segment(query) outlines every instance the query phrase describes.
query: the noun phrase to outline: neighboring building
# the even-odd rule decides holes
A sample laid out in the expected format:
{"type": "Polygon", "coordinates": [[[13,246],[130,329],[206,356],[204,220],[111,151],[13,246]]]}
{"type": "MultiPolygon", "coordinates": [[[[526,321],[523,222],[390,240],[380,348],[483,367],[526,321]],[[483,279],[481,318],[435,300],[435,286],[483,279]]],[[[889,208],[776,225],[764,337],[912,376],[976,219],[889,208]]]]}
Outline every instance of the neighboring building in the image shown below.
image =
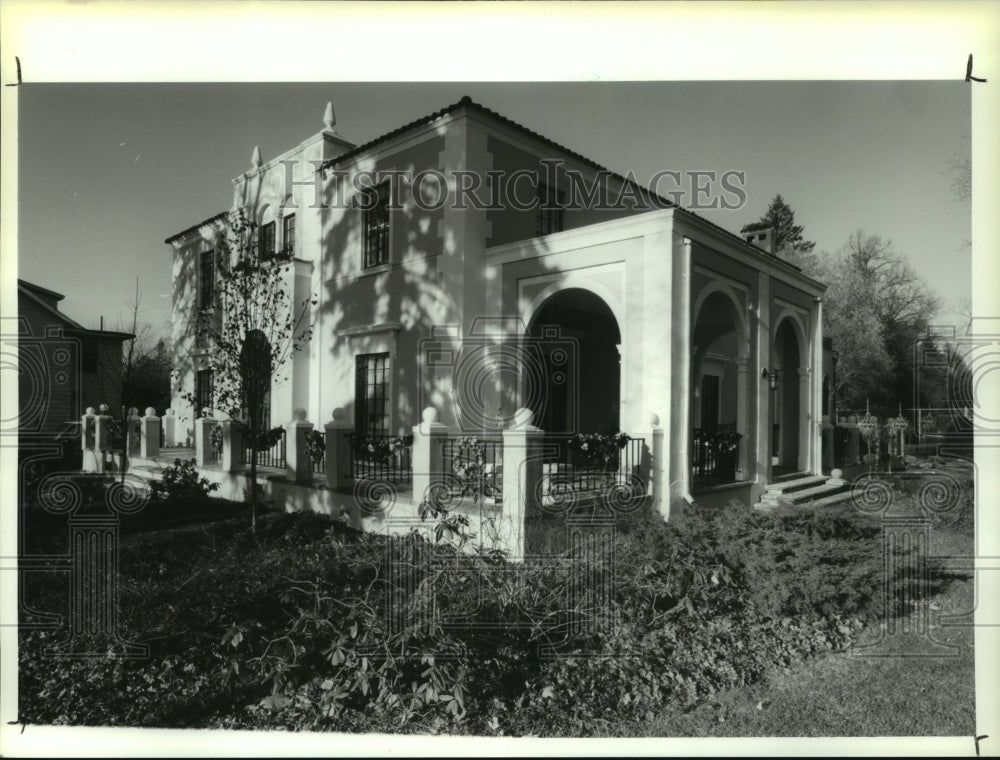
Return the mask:
{"type": "MultiPolygon", "coordinates": [[[[371,435],[408,433],[426,406],[435,406],[451,430],[485,434],[509,423],[516,408],[532,408],[537,425],[551,435],[622,430],[636,436],[648,435],[653,414],[666,431],[665,478],[675,496],[718,488],[751,504],[778,473],[821,472],[820,418],[823,408],[822,284],[753,244],[642,189],[585,158],[466,98],[357,147],[337,134],[329,105],[323,130],[265,163],[255,149],[251,169],[234,180],[234,207],[250,208],[260,226],[262,246],[293,246],[295,263],[288,285],[298,299],[317,294],[311,345],[294,358],[287,382],[271,387],[271,424],[285,424],[299,406],[320,426],[338,406],[346,410],[358,430],[371,435]],[[476,202],[454,203],[456,190],[482,181],[507,182],[516,177],[515,202],[494,203],[485,186],[476,202]],[[601,208],[573,201],[600,179],[612,200],[631,195],[638,207],[601,208]],[[731,467],[718,469],[715,453],[705,457],[706,444],[737,433],[740,439],[731,467]],[[422,205],[398,179],[424,171],[422,205]],[[389,182],[355,182],[359,172],[382,172],[389,182]],[[442,204],[435,172],[442,174],[450,193],[442,204]],[[368,209],[350,207],[351,198],[362,198],[368,209]]],[[[173,342],[180,385],[171,402],[189,441],[196,412],[179,391],[196,394],[199,406],[211,407],[212,379],[192,329],[199,309],[212,307],[214,254],[227,221],[224,212],[167,239],[173,254],[173,342]]]]}
{"type": "Polygon", "coordinates": [[[86,408],[104,403],[117,411],[121,403],[121,362],[123,342],[135,336],[126,333],[85,328],[60,311],[58,305],[65,295],[19,279],[18,286],[19,437],[22,442],[48,440],[78,421],[86,408]]]}

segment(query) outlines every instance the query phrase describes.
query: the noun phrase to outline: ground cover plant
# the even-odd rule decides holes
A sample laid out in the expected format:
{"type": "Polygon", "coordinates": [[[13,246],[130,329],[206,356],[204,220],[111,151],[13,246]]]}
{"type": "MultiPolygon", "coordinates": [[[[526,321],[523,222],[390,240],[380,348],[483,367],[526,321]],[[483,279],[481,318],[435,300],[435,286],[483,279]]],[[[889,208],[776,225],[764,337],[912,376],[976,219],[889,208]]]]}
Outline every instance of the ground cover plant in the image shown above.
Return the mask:
{"type": "MultiPolygon", "coordinates": [[[[66,629],[26,628],[20,632],[19,718],[25,722],[67,724],[553,735],[641,733],[673,716],[693,714],[727,694],[842,650],[883,619],[880,527],[849,504],[760,514],[744,508],[681,507],[670,525],[651,514],[620,515],[614,527],[613,555],[598,550],[600,541],[514,565],[495,553],[465,554],[455,548],[463,537],[436,530],[433,518],[422,535],[387,537],[361,533],[312,514],[267,514],[252,533],[245,517],[143,531],[123,522],[118,586],[120,637],[149,647],[148,656],[130,660],[112,656],[72,660],[43,655],[43,646],[66,639],[66,629]]],[[[33,613],[65,613],[65,579],[55,573],[26,575],[24,593],[33,613]]],[[[941,593],[954,578],[933,571],[931,585],[890,597],[889,615],[907,615],[923,595],[941,593]]],[[[961,510],[971,511],[971,491],[964,493],[961,510]]],[[[180,468],[178,482],[193,486],[180,468]]]]}

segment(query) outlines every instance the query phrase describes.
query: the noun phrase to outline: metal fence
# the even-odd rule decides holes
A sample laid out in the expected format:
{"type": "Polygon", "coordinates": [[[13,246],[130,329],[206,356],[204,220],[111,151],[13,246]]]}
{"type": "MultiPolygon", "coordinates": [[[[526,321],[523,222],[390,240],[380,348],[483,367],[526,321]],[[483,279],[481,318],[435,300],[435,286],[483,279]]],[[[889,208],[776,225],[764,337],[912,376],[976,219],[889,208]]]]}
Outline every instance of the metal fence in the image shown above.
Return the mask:
{"type": "MultiPolygon", "coordinates": [[[[284,469],[286,466],[286,431],[282,428],[280,440],[268,449],[257,452],[257,465],[260,467],[267,467],[279,469],[284,469]]],[[[247,465],[251,462],[252,450],[250,444],[244,443],[242,450],[242,456],[239,464],[247,465]]]]}
{"type": "Polygon", "coordinates": [[[634,488],[642,488],[646,485],[648,457],[645,439],[629,437],[622,447],[612,443],[600,447],[583,449],[579,441],[572,439],[547,438],[545,442],[547,447],[554,450],[545,457],[545,467],[549,480],[549,493],[553,495],[569,492],[582,496],[589,496],[607,492],[609,488],[624,485],[634,488]]]}
{"type": "Polygon", "coordinates": [[[322,439],[319,443],[320,455],[318,459],[311,456],[310,455],[311,469],[314,474],[325,474],[325,459],[326,455],[325,436],[325,432],[317,432],[316,434],[322,439]]]}
{"type": "Polygon", "coordinates": [[[371,436],[360,436],[353,433],[350,437],[351,451],[351,464],[350,477],[356,480],[375,480],[400,484],[405,483],[412,483],[411,445],[394,445],[393,442],[398,441],[398,437],[385,435],[371,436]]]}
{"type": "Polygon", "coordinates": [[[502,439],[492,438],[464,437],[449,437],[442,442],[442,461],[443,469],[449,489],[456,496],[481,496],[483,501],[492,501],[497,504],[501,503],[503,448],[502,439]]]}
{"type": "Polygon", "coordinates": [[[695,430],[692,439],[693,478],[697,484],[719,484],[735,482],[739,456],[740,436],[734,433],[716,434],[695,430]]]}

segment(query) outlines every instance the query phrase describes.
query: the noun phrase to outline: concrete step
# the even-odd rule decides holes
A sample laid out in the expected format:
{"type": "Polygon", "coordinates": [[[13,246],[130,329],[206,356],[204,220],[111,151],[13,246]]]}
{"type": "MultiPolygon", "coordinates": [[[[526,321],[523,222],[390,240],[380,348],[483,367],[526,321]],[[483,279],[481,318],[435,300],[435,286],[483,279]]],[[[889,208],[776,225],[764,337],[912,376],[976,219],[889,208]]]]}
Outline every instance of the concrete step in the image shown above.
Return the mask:
{"type": "Polygon", "coordinates": [[[817,500],[850,491],[850,485],[845,483],[837,484],[825,483],[813,487],[795,491],[777,496],[775,500],[779,505],[795,505],[808,503],[811,507],[817,500]]]}
{"type": "Polygon", "coordinates": [[[795,472],[790,472],[780,475],[776,475],[772,477],[771,483],[780,483],[802,478],[811,474],[806,471],[799,471],[795,472]]]}
{"type": "Polygon", "coordinates": [[[779,496],[793,492],[805,490],[823,484],[827,481],[827,477],[820,475],[809,475],[789,480],[768,484],[766,490],[767,494],[779,496]]]}

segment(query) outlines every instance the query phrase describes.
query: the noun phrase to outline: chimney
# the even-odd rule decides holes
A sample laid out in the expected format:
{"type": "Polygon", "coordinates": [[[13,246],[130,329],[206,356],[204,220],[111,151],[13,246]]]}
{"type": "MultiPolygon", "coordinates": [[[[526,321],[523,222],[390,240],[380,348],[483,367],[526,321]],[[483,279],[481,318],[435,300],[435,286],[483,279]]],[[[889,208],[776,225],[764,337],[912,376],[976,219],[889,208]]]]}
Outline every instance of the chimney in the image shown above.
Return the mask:
{"type": "Polygon", "coordinates": [[[741,230],[741,235],[745,241],[765,251],[770,254],[774,254],[773,245],[774,235],[774,231],[772,227],[764,227],[758,224],[745,225],[741,230]]]}

